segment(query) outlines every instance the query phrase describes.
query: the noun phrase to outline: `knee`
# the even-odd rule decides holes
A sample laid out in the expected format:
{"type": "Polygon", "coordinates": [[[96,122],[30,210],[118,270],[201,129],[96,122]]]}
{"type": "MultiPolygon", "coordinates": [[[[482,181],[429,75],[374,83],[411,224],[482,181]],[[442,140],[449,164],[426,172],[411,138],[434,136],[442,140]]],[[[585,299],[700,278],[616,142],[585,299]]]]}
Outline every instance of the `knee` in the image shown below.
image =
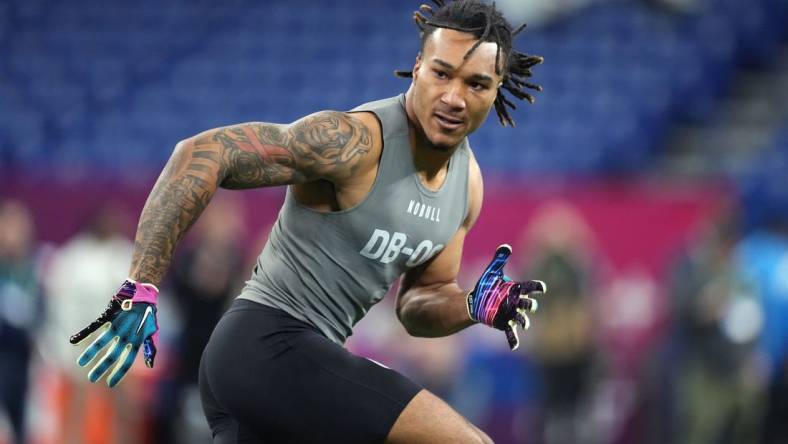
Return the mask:
{"type": "Polygon", "coordinates": [[[493,440],[485,433],[477,428],[476,430],[478,438],[478,440],[473,442],[477,442],[481,444],[494,444],[493,440]]]}
{"type": "Polygon", "coordinates": [[[494,444],[493,440],[484,432],[470,422],[467,422],[467,427],[464,427],[461,432],[462,438],[458,438],[459,442],[471,444],[494,444]]]}
{"type": "Polygon", "coordinates": [[[494,442],[483,432],[441,400],[427,391],[422,389],[411,401],[401,413],[391,429],[386,441],[388,444],[409,443],[429,443],[446,442],[468,444],[490,444],[494,442]]]}

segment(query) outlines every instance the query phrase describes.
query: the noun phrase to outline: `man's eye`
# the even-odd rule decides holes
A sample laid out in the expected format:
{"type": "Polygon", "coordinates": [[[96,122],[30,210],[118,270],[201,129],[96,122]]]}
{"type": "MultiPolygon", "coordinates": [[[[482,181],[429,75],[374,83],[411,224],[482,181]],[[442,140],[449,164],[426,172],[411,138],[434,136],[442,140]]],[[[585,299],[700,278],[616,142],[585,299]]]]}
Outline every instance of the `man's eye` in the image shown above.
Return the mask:
{"type": "Polygon", "coordinates": [[[447,78],[447,74],[446,73],[441,71],[435,70],[434,72],[436,77],[440,79],[444,79],[447,78]]]}
{"type": "Polygon", "coordinates": [[[486,89],[486,85],[479,83],[478,83],[475,82],[470,84],[471,88],[477,91],[480,91],[486,89]]]}

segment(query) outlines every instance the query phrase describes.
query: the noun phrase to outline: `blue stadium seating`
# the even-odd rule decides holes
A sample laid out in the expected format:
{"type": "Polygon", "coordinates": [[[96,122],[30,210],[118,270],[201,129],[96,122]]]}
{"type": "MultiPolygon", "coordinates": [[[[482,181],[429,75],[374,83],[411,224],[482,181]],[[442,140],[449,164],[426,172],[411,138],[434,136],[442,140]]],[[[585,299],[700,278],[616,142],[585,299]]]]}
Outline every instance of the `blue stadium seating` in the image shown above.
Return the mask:
{"type": "MultiPolygon", "coordinates": [[[[286,122],[320,109],[350,109],[361,102],[404,92],[408,81],[393,77],[393,70],[412,66],[419,42],[410,14],[415,4],[345,0],[327,3],[299,0],[207,2],[102,1],[56,2],[11,0],[0,5],[0,168],[47,168],[56,173],[65,158],[87,170],[118,171],[129,165],[154,170],[162,165],[176,141],[210,127],[251,120],[286,122]]],[[[785,36],[786,8],[782,0],[712,0],[704,12],[694,16],[676,15],[641,3],[620,0],[592,5],[556,23],[526,30],[517,46],[546,57],[545,64],[536,68],[534,80],[545,87],[534,105],[521,104],[514,115],[519,125],[513,129],[499,129],[495,117],[471,139],[484,169],[508,173],[545,171],[568,174],[629,173],[647,169],[674,119],[704,121],[730,83],[738,63],[766,65],[785,36]]]]}

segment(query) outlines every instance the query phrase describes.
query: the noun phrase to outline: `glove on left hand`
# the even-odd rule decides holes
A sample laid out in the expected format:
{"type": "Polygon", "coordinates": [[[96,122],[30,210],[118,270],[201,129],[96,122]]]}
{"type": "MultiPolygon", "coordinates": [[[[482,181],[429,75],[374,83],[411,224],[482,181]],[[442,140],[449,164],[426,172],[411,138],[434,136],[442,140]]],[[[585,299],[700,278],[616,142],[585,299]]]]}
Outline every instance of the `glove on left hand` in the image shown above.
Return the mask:
{"type": "Polygon", "coordinates": [[[118,384],[132,365],[140,347],[143,346],[143,355],[146,365],[153,368],[158,342],[158,324],[156,319],[158,290],[154,285],[140,283],[127,279],[110,301],[106,309],[96,320],[79,332],[70,337],[70,343],[77,345],[101,327],[104,331],[80,356],[77,363],[81,366],[87,366],[108,343],[113,342],[107,352],[90,371],[88,376],[91,382],[95,382],[102,377],[110,367],[119,362],[107,378],[107,383],[111,388],[118,384]]]}
{"type": "Polygon", "coordinates": [[[519,339],[516,328],[518,324],[524,329],[529,329],[530,323],[527,312],[534,313],[537,309],[538,305],[536,300],[529,297],[532,293],[546,293],[546,284],[538,279],[524,282],[515,282],[503,274],[503,268],[512,252],[511,246],[505,244],[498,247],[493,259],[484,272],[474,288],[467,296],[467,306],[469,315],[473,321],[483,323],[505,332],[511,350],[516,350],[519,345],[519,339]]]}

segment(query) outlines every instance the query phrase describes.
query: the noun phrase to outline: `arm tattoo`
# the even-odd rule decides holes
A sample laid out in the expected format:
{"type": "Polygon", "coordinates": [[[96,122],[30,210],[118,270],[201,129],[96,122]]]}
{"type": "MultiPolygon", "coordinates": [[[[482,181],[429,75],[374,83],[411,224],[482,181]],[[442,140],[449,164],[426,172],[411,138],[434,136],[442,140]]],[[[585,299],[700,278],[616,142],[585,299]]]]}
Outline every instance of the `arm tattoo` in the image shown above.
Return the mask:
{"type": "Polygon", "coordinates": [[[206,132],[179,145],[176,149],[149,196],[139,221],[135,241],[130,278],[158,285],[170,263],[175,246],[207,206],[218,187],[237,189],[300,183],[318,179],[339,180],[353,176],[361,160],[372,148],[372,137],[364,125],[345,114],[337,112],[320,112],[288,125],[253,123],[231,126],[206,132]]]}
{"type": "Polygon", "coordinates": [[[341,179],[353,174],[360,160],[371,148],[371,137],[366,127],[341,112],[323,112],[305,118],[289,126],[252,124],[222,129],[209,140],[202,142],[210,144],[219,141],[224,148],[222,161],[228,172],[221,185],[226,188],[246,188],[303,182],[320,178],[341,179]]]}

